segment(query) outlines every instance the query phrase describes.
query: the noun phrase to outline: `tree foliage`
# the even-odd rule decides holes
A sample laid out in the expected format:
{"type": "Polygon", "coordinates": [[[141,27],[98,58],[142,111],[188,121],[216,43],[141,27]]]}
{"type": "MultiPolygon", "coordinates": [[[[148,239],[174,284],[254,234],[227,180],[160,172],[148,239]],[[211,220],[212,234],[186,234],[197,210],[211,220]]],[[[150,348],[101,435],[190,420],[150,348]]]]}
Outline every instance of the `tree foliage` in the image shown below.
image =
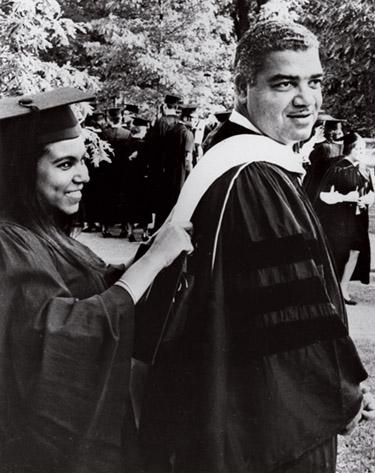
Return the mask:
{"type": "Polygon", "coordinates": [[[166,92],[180,93],[186,101],[193,101],[205,108],[211,109],[230,106],[232,98],[231,81],[231,69],[235,43],[252,22],[259,18],[276,17],[299,21],[316,31],[321,41],[326,74],[325,91],[325,106],[330,112],[344,117],[365,133],[371,133],[375,116],[374,67],[375,3],[371,0],[324,0],[189,0],[32,0],[3,0],[0,4],[0,94],[24,93],[64,85],[99,88],[101,100],[108,106],[116,98],[128,103],[146,104],[143,111],[151,118],[154,114],[155,106],[166,92]]]}
{"type": "MultiPolygon", "coordinates": [[[[220,14],[220,10],[224,3],[211,0],[192,0],[188,2],[180,0],[123,0],[114,2],[98,2],[96,11],[91,8],[86,26],[89,32],[83,43],[86,59],[92,71],[101,78],[103,86],[103,96],[107,101],[112,97],[117,97],[126,102],[147,103],[149,113],[153,111],[152,106],[166,93],[171,92],[181,94],[185,100],[193,100],[201,105],[218,104],[229,105],[230,97],[230,69],[234,48],[231,19],[220,14]]],[[[77,2],[70,2],[66,8],[66,12],[75,18],[79,13],[79,8],[85,10],[88,0],[82,0],[77,2]]]]}
{"type": "MultiPolygon", "coordinates": [[[[73,66],[70,60],[70,43],[76,38],[77,34],[85,32],[84,25],[63,17],[60,5],[56,0],[11,0],[0,3],[0,95],[19,95],[38,92],[64,86],[73,86],[83,89],[99,89],[99,80],[87,72],[86,68],[79,69],[73,66]]],[[[108,160],[110,149],[106,143],[100,141],[95,133],[89,130],[84,130],[84,137],[87,142],[90,157],[96,165],[103,159],[108,160]]],[[[85,114],[90,111],[90,105],[83,104],[74,108],[79,120],[83,120],[85,114]]]]}
{"type": "Polygon", "coordinates": [[[308,26],[315,30],[321,41],[322,56],[326,72],[325,91],[325,106],[333,113],[347,119],[353,127],[357,128],[362,133],[375,136],[374,122],[375,118],[375,65],[374,61],[375,41],[375,3],[371,0],[354,0],[343,3],[338,0],[327,0],[323,2],[316,0],[310,0],[305,21],[308,26]]]}
{"type": "Polygon", "coordinates": [[[83,88],[98,86],[97,80],[89,75],[86,71],[74,68],[69,61],[56,62],[49,57],[50,51],[68,47],[71,39],[75,37],[78,31],[82,31],[83,25],[77,24],[70,19],[62,17],[61,8],[58,2],[54,0],[5,0],[0,5],[0,94],[6,94],[10,95],[34,92],[60,86],[73,85],[83,88]]]}

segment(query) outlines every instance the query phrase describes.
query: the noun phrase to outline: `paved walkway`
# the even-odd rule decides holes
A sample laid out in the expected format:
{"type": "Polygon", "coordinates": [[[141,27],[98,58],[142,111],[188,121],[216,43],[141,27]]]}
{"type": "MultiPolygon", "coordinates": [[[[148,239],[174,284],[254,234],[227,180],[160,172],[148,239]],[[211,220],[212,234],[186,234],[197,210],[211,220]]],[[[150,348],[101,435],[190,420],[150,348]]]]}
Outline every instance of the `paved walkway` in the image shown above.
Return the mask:
{"type": "MultiPolygon", "coordinates": [[[[127,263],[132,259],[138,247],[139,243],[130,243],[127,239],[117,238],[103,238],[100,233],[81,233],[77,239],[90,248],[105,261],[112,264],[127,263]]],[[[115,231],[113,231],[114,235],[115,231]]]]}

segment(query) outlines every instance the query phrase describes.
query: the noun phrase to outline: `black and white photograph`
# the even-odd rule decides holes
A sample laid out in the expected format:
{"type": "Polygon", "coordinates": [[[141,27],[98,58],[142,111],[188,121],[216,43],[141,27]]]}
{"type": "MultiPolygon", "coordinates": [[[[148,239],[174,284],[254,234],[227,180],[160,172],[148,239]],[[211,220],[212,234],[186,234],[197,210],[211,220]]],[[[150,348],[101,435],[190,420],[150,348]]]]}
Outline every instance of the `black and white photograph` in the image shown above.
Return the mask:
{"type": "Polygon", "coordinates": [[[375,473],[375,2],[371,0],[83,0],[0,0],[0,473],[375,473]]]}

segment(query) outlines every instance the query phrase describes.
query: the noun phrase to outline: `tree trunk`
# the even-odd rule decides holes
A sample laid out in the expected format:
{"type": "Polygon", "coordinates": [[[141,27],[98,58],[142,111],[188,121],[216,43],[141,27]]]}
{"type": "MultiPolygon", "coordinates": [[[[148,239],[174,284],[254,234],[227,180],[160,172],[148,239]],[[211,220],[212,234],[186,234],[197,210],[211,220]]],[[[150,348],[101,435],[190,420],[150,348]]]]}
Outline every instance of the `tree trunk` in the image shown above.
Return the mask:
{"type": "Polygon", "coordinates": [[[267,0],[257,0],[257,10],[259,11],[262,6],[263,5],[267,3],[269,1],[267,0]]]}
{"type": "Polygon", "coordinates": [[[234,22],[234,26],[237,39],[240,39],[244,33],[249,28],[250,24],[249,18],[254,14],[259,12],[262,5],[266,4],[268,0],[233,0],[233,6],[232,15],[234,22]]]}
{"type": "Polygon", "coordinates": [[[238,40],[243,34],[249,27],[249,20],[250,0],[234,0],[234,6],[233,15],[235,32],[238,40]]]}

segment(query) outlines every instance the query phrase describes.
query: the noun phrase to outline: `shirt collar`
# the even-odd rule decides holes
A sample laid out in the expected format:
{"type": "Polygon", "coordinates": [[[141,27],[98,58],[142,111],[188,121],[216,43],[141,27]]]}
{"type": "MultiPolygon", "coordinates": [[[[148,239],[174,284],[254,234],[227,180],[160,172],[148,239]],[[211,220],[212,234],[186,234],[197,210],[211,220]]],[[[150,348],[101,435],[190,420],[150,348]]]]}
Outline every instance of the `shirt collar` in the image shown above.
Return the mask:
{"type": "MultiPolygon", "coordinates": [[[[304,175],[305,171],[303,167],[303,160],[301,155],[293,151],[293,144],[287,145],[277,143],[281,146],[290,150],[289,158],[284,156],[280,157],[280,166],[287,170],[291,170],[296,173],[304,175]]],[[[260,135],[264,136],[264,134],[246,117],[235,110],[233,110],[229,118],[230,122],[237,124],[254,132],[260,135]]],[[[276,141],[272,140],[273,141],[276,143],[276,141]]]]}

